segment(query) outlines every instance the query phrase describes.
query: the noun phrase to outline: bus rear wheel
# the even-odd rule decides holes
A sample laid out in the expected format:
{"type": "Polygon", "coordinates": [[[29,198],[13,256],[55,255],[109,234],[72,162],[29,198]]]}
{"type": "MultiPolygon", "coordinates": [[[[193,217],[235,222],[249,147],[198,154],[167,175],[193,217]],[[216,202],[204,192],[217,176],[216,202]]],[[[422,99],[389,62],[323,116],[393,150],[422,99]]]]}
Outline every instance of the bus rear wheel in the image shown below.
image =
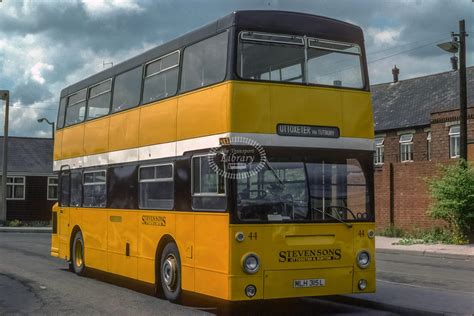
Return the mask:
{"type": "Polygon", "coordinates": [[[83,275],[85,270],[84,249],[84,242],[83,237],[81,231],[78,231],[75,235],[73,240],[72,247],[71,264],[73,272],[74,272],[78,275],[83,275]]]}
{"type": "Polygon", "coordinates": [[[160,269],[160,276],[162,292],[166,299],[170,301],[175,302],[179,300],[181,293],[181,265],[179,253],[176,243],[172,242],[167,244],[164,248],[161,256],[160,269]]]}

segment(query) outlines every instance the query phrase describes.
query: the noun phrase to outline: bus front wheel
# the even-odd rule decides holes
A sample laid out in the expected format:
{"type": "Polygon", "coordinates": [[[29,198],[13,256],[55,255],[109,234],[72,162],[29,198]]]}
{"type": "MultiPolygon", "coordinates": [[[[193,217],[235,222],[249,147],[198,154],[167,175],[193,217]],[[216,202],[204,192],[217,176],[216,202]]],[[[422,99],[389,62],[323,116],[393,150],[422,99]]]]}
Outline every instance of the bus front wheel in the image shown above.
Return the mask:
{"type": "Polygon", "coordinates": [[[73,240],[72,247],[71,263],[72,269],[77,275],[83,275],[85,270],[84,249],[84,242],[83,237],[81,231],[78,231],[75,235],[73,240]]]}
{"type": "Polygon", "coordinates": [[[160,269],[160,278],[161,282],[162,292],[167,300],[174,302],[178,301],[180,297],[181,293],[181,265],[179,253],[176,243],[172,242],[167,244],[164,248],[161,256],[160,269]]]}

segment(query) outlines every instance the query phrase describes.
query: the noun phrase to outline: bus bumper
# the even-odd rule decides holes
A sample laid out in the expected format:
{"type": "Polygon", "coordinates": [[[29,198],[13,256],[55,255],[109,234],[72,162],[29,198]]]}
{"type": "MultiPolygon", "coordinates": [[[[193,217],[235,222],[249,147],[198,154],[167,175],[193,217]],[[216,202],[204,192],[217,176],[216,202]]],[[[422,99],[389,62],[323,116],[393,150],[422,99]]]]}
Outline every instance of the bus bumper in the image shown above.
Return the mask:
{"type": "Polygon", "coordinates": [[[340,267],[336,268],[307,269],[295,270],[269,270],[263,271],[260,275],[230,278],[230,300],[234,301],[243,300],[274,299],[332,295],[375,292],[375,269],[362,270],[351,267],[340,267]],[[255,296],[247,297],[245,288],[250,285],[255,286],[256,290],[255,296]],[[362,290],[359,287],[359,280],[365,280],[366,287],[362,290]]]}

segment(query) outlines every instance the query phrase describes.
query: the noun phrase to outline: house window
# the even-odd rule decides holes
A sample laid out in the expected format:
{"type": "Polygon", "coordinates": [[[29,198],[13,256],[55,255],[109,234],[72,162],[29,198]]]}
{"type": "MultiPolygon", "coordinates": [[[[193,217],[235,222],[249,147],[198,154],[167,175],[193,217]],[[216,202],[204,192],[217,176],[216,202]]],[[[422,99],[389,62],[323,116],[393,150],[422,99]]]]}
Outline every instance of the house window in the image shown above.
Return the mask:
{"type": "Polygon", "coordinates": [[[460,156],[460,125],[456,125],[449,128],[449,138],[450,142],[449,143],[450,145],[449,150],[450,158],[459,158],[460,156]]]}
{"type": "Polygon", "coordinates": [[[375,138],[374,143],[375,143],[375,147],[374,164],[377,165],[382,165],[384,162],[384,138],[380,137],[381,138],[375,138]]]}
{"type": "Polygon", "coordinates": [[[25,177],[19,176],[10,176],[8,177],[7,178],[7,192],[6,199],[9,200],[24,200],[25,198],[25,177]]]}
{"type": "Polygon", "coordinates": [[[427,133],[427,160],[430,161],[431,161],[431,131],[427,133]]]}
{"type": "Polygon", "coordinates": [[[164,164],[162,165],[146,166],[140,167],[139,172],[140,208],[145,209],[164,209],[169,210],[173,208],[174,202],[174,191],[173,168],[173,164],[164,164]]]}
{"type": "Polygon", "coordinates": [[[50,200],[57,200],[58,198],[58,178],[56,177],[48,177],[47,179],[48,183],[47,192],[47,199],[50,200]]]}
{"type": "Polygon", "coordinates": [[[402,162],[406,162],[413,161],[413,134],[404,134],[402,135],[401,135],[399,140],[400,146],[400,161],[402,162]]]}
{"type": "Polygon", "coordinates": [[[83,207],[105,207],[107,194],[106,193],[106,170],[101,170],[103,171],[84,172],[83,177],[83,188],[84,192],[83,207]]]}

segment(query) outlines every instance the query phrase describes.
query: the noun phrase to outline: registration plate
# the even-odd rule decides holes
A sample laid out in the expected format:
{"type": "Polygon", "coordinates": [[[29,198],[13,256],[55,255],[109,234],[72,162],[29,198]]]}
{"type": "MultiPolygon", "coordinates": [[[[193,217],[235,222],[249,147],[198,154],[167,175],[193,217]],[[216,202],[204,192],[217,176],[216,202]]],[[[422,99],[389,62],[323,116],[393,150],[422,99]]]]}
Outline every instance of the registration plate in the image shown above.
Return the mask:
{"type": "Polygon", "coordinates": [[[321,287],[325,286],[325,279],[304,279],[300,280],[294,280],[293,283],[293,287],[296,288],[304,288],[317,287],[321,287]]]}

